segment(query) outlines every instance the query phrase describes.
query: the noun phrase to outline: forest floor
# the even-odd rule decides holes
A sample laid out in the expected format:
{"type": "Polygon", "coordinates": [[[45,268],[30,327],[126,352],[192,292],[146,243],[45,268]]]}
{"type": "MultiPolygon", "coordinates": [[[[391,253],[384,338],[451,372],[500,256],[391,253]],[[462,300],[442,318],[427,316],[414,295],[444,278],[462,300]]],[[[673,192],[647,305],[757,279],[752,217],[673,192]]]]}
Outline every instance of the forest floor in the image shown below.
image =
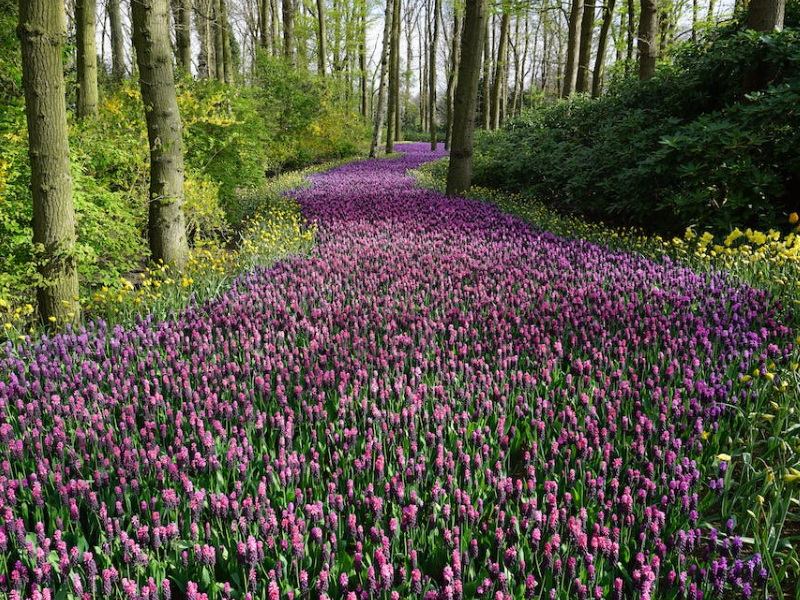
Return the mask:
{"type": "Polygon", "coordinates": [[[34,569],[37,547],[55,547],[52,563],[62,566],[40,585],[124,590],[129,597],[155,597],[151,586],[196,599],[266,591],[269,598],[299,597],[314,588],[321,598],[473,598],[541,598],[722,596],[748,597],[782,566],[765,560],[762,541],[741,531],[732,473],[751,468],[738,446],[751,423],[739,410],[761,412],[771,397],[759,394],[762,378],[788,359],[792,333],[770,295],[720,272],[698,273],[681,265],[541,231],[485,202],[451,197],[418,186],[408,171],[444,155],[414,144],[401,146],[403,157],[355,162],[310,176],[313,185],[295,192],[305,217],[317,225],[316,245],[310,252],[244,273],[226,292],[165,322],[145,321],[130,329],[96,329],[7,347],[0,356],[0,398],[7,416],[0,432],[14,460],[4,465],[8,479],[28,479],[23,486],[0,486],[14,531],[0,558],[27,583],[45,575],[34,569]]]}

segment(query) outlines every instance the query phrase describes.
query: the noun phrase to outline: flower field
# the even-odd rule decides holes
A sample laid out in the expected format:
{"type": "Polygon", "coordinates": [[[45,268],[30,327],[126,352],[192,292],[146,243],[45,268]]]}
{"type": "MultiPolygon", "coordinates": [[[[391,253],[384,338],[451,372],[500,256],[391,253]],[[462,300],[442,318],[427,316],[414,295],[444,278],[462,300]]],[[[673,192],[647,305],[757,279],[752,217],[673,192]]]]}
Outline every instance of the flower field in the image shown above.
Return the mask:
{"type": "Polygon", "coordinates": [[[310,253],[245,273],[223,295],[187,309],[173,320],[142,319],[130,329],[95,324],[80,333],[4,346],[0,356],[0,593],[12,598],[213,598],[469,599],[732,598],[763,596],[772,568],[742,535],[732,514],[712,523],[708,513],[732,482],[731,456],[723,452],[737,409],[759,404],[760,374],[780,389],[776,366],[791,362],[795,333],[785,323],[783,307],[767,293],[717,271],[697,272],[680,265],[534,230],[522,220],[476,200],[454,199],[417,187],[406,171],[442,155],[408,144],[401,159],[354,162],[310,177],[315,184],[295,193],[306,218],[316,223],[317,244],[310,253]]]}

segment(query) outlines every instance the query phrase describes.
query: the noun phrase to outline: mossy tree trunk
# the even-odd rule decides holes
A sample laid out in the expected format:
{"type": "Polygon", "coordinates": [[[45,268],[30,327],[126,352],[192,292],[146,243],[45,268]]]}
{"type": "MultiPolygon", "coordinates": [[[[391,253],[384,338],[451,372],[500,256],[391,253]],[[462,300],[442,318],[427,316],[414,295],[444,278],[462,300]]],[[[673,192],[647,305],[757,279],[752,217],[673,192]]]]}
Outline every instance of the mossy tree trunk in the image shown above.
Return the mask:
{"type": "Polygon", "coordinates": [[[326,58],[327,54],[326,41],[326,25],[325,4],[325,0],[317,0],[318,35],[318,72],[320,76],[324,78],[326,74],[326,58]]]}
{"type": "Polygon", "coordinates": [[[396,69],[396,62],[398,59],[399,35],[396,40],[396,21],[401,18],[399,10],[399,0],[387,0],[393,2],[393,16],[388,34],[389,36],[389,56],[388,65],[389,71],[388,80],[387,125],[387,138],[385,148],[387,154],[392,153],[395,140],[395,134],[397,122],[396,117],[396,112],[398,109],[398,95],[399,81],[398,79],[399,69],[396,69]]]}
{"type": "Polygon", "coordinates": [[[448,80],[447,93],[447,124],[445,144],[445,149],[449,150],[451,146],[452,138],[455,87],[457,86],[457,76],[460,60],[460,47],[461,25],[462,21],[460,8],[456,6],[454,9],[454,15],[451,54],[451,67],[448,80]]]}
{"type": "Polygon", "coordinates": [[[294,64],[294,0],[282,0],[283,30],[283,54],[286,61],[290,64],[294,64]]]}
{"type": "Polygon", "coordinates": [[[436,57],[439,35],[439,22],[440,0],[435,0],[434,7],[432,38],[430,50],[429,84],[430,92],[428,100],[429,104],[429,111],[431,116],[430,123],[430,128],[431,150],[435,151],[437,146],[436,101],[436,57]]]}
{"type": "Polygon", "coordinates": [[[168,0],[132,0],[133,41],[136,51],[141,93],[145,109],[150,149],[150,184],[148,233],[151,257],[154,261],[161,261],[179,271],[184,268],[188,259],[188,247],[183,206],[184,167],[181,124],[172,66],[169,31],[168,0]]]}
{"type": "Polygon", "coordinates": [[[491,96],[491,118],[490,127],[495,130],[500,128],[501,102],[501,94],[505,81],[506,59],[508,39],[508,32],[510,15],[508,5],[503,3],[498,46],[491,96]]]}
{"type": "Polygon", "coordinates": [[[592,82],[592,97],[596,98],[601,95],[604,76],[605,56],[607,48],[608,38],[614,15],[616,0],[607,0],[607,4],[604,8],[604,16],[598,41],[598,46],[592,82]]]}
{"type": "Polygon", "coordinates": [[[478,87],[481,73],[481,57],[483,45],[483,36],[486,29],[487,9],[486,0],[466,0],[464,28],[461,41],[461,61],[459,67],[455,99],[453,135],[446,190],[448,195],[458,195],[467,192],[471,186],[473,144],[478,87]]]}
{"type": "Polygon", "coordinates": [[[97,113],[98,107],[97,57],[95,36],[96,28],[96,0],[76,0],[75,6],[76,28],[77,63],[77,101],[76,110],[78,118],[83,118],[97,113]]]}
{"type": "Polygon", "coordinates": [[[574,92],[577,80],[577,75],[578,59],[580,44],[580,39],[584,9],[584,0],[572,0],[571,9],[569,20],[567,46],[567,51],[562,88],[562,97],[569,97],[574,92]]]}
{"type": "Polygon", "coordinates": [[[39,252],[38,272],[42,280],[37,292],[39,315],[45,323],[75,323],[79,320],[78,283],[75,255],[76,240],[65,97],[62,58],[62,50],[66,27],[64,3],[51,0],[20,0],[18,33],[21,43],[23,84],[25,95],[31,171],[31,189],[33,201],[33,241],[39,252]]]}
{"type": "Polygon", "coordinates": [[[176,40],[176,57],[179,67],[187,74],[191,74],[191,0],[173,0],[173,11],[175,24],[176,40]]]}

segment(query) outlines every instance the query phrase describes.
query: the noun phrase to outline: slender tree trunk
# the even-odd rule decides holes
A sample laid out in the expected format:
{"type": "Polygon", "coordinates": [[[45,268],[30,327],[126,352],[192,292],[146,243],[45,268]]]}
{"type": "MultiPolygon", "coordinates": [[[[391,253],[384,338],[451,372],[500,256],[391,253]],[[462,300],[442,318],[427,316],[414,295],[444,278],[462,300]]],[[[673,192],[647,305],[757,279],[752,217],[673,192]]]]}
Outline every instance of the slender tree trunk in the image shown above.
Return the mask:
{"type": "Polygon", "coordinates": [[[174,14],[176,37],[176,56],[179,67],[185,72],[191,74],[191,0],[174,0],[174,14]]]}
{"type": "Polygon", "coordinates": [[[78,322],[80,310],[78,299],[78,281],[75,254],[76,236],[73,204],[62,57],[62,49],[66,31],[64,3],[50,0],[20,0],[18,34],[21,41],[23,81],[25,95],[31,172],[31,188],[33,203],[33,243],[41,249],[37,269],[44,283],[37,288],[38,309],[40,317],[46,325],[53,321],[57,326],[78,322]]]}
{"type": "Polygon", "coordinates": [[[177,101],[170,51],[168,9],[167,0],[133,0],[132,5],[133,38],[139,70],[140,86],[145,110],[150,148],[150,164],[149,239],[152,261],[162,261],[170,267],[179,271],[183,269],[188,259],[188,247],[183,209],[183,188],[184,172],[181,121],[177,101]]]}
{"type": "Polygon", "coordinates": [[[388,94],[387,137],[385,149],[387,154],[393,153],[393,147],[396,140],[396,131],[398,123],[397,114],[399,110],[399,39],[398,21],[401,17],[399,0],[390,0],[394,2],[393,11],[393,17],[389,33],[390,37],[389,78],[388,94]]]}
{"type": "Polygon", "coordinates": [[[692,24],[691,33],[692,41],[696,42],[697,38],[698,16],[698,0],[692,0],[692,24]]]}
{"type": "Polygon", "coordinates": [[[439,31],[439,22],[440,0],[435,0],[434,7],[433,32],[432,43],[430,49],[430,82],[429,109],[431,116],[430,125],[431,147],[431,151],[435,151],[437,146],[436,115],[436,54],[438,45],[439,31]]]}
{"type": "Polygon", "coordinates": [[[707,15],[707,26],[713,26],[715,23],[715,12],[716,0],[709,0],[709,3],[707,15]]]}
{"type": "Polygon", "coordinates": [[[452,147],[448,171],[446,191],[449,196],[466,193],[471,187],[473,142],[477,94],[481,68],[481,51],[487,15],[486,0],[465,0],[465,19],[461,45],[461,62],[459,66],[458,83],[456,90],[452,147]]]}
{"type": "Polygon", "coordinates": [[[413,13],[411,5],[407,5],[405,16],[406,54],[406,67],[404,71],[404,95],[403,99],[404,109],[404,113],[408,115],[411,101],[412,83],[412,67],[414,58],[413,37],[413,23],[412,19],[413,13]]]}
{"type": "Polygon", "coordinates": [[[592,84],[592,97],[597,98],[601,95],[604,74],[605,56],[607,47],[608,35],[613,21],[615,5],[616,0],[608,0],[604,10],[604,18],[599,37],[597,54],[595,62],[594,73],[592,84]]]}
{"type": "Polygon", "coordinates": [[[504,83],[506,64],[506,57],[508,38],[509,16],[509,7],[504,3],[500,26],[500,32],[492,91],[491,102],[491,129],[498,129],[500,125],[501,101],[502,88],[504,83]]]}
{"type": "Polygon", "coordinates": [[[641,0],[641,10],[639,28],[638,42],[639,52],[639,79],[646,79],[652,77],[655,72],[655,67],[658,56],[659,47],[658,42],[659,17],[658,4],[657,0],[641,0]]]}
{"type": "Polygon", "coordinates": [[[223,31],[224,25],[222,7],[222,0],[214,0],[214,61],[216,69],[216,79],[223,84],[225,80],[224,41],[224,35],[223,31]]]}
{"type": "Polygon", "coordinates": [[[273,57],[277,57],[281,55],[282,49],[279,38],[280,25],[279,18],[279,11],[278,2],[281,0],[270,0],[270,12],[271,16],[270,31],[270,44],[273,57]]]}
{"type": "Polygon", "coordinates": [[[394,141],[400,141],[402,136],[401,126],[400,91],[401,65],[400,49],[401,31],[401,18],[402,0],[396,0],[396,4],[394,10],[395,18],[393,22],[394,28],[392,37],[392,41],[394,48],[393,54],[394,58],[394,75],[395,83],[394,92],[395,96],[394,107],[395,108],[394,115],[395,122],[394,135],[394,141]]]}
{"type": "Polygon", "coordinates": [[[290,64],[295,64],[294,43],[294,9],[293,0],[282,0],[283,30],[283,55],[286,61],[290,64]]]}
{"type": "Polygon", "coordinates": [[[584,0],[572,0],[569,22],[566,65],[565,64],[562,96],[566,98],[572,94],[576,87],[579,49],[584,8],[584,0]]]}
{"type": "Polygon", "coordinates": [[[786,0],[750,0],[748,12],[747,24],[748,28],[756,31],[765,32],[782,31],[784,24],[785,8],[786,0]]]}
{"type": "Polygon", "coordinates": [[[318,71],[320,76],[324,78],[326,74],[326,58],[327,54],[326,43],[326,29],[325,4],[324,0],[317,0],[318,36],[318,71]]]}
{"type": "Polygon", "coordinates": [[[634,53],[634,45],[636,28],[635,15],[635,7],[634,0],[627,0],[627,13],[628,17],[627,24],[627,37],[626,60],[626,67],[625,65],[626,74],[628,74],[633,65],[634,53]]]}
{"type": "Polygon", "coordinates": [[[576,93],[585,93],[590,91],[590,66],[592,45],[595,19],[595,0],[588,0],[584,5],[581,29],[576,88],[576,93]]]}
{"type": "Polygon", "coordinates": [[[82,118],[96,114],[98,109],[97,57],[95,37],[96,33],[96,0],[77,0],[75,6],[76,28],[77,62],[77,117],[82,118]]]}
{"type": "Polygon", "coordinates": [[[269,28],[270,18],[270,9],[269,0],[258,0],[258,12],[259,20],[258,18],[259,32],[259,44],[261,48],[268,49],[270,44],[269,28]]]}
{"type": "Polygon", "coordinates": [[[366,119],[368,114],[367,93],[367,76],[366,53],[366,0],[360,0],[360,7],[359,58],[360,81],[361,93],[361,116],[366,119]]]}
{"type": "Polygon", "coordinates": [[[447,89],[447,124],[445,146],[445,150],[450,150],[452,139],[453,122],[454,112],[454,99],[460,60],[461,16],[461,11],[455,6],[454,15],[451,54],[451,66],[447,89]]]}
{"type": "Polygon", "coordinates": [[[394,4],[394,0],[386,0],[385,17],[380,68],[380,81],[378,91],[378,98],[373,135],[369,156],[374,159],[377,155],[377,151],[380,141],[381,130],[383,125],[383,116],[386,100],[387,82],[389,67],[389,51],[391,32],[394,4]]]}
{"type": "Polygon", "coordinates": [[[222,33],[223,51],[222,55],[224,63],[224,82],[229,85],[233,84],[234,78],[234,71],[230,40],[230,26],[227,15],[227,0],[219,0],[220,6],[220,24],[222,33]]]}
{"type": "Polygon", "coordinates": [[[483,69],[482,104],[483,129],[488,131],[491,127],[491,67],[492,55],[491,42],[489,32],[489,20],[488,16],[484,19],[483,46],[483,69]]]}
{"type": "Polygon", "coordinates": [[[112,77],[113,81],[118,82],[125,78],[126,72],[124,50],[124,42],[120,6],[120,0],[108,0],[107,8],[110,24],[111,50],[112,56],[112,77]]]}

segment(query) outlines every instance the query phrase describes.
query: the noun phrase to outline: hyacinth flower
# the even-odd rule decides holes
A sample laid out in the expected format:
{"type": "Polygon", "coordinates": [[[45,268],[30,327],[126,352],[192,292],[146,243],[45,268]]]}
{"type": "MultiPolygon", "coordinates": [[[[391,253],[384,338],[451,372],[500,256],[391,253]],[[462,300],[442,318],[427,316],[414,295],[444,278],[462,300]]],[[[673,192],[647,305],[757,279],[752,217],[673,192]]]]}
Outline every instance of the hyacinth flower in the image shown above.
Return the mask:
{"type": "Polygon", "coordinates": [[[760,557],[741,545],[734,523],[717,533],[703,527],[703,497],[731,483],[708,450],[704,433],[726,427],[732,401],[746,405],[756,391],[738,375],[784,359],[792,332],[782,324],[782,310],[767,294],[716,272],[698,274],[685,267],[541,232],[489,205],[416,188],[407,171],[444,154],[409,144],[400,159],[356,162],[312,177],[312,185],[294,194],[318,235],[314,252],[249,272],[217,299],[189,307],[166,322],[145,317],[133,328],[109,330],[101,320],[80,330],[2,348],[0,361],[0,595],[52,598],[62,591],[102,598],[381,598],[746,598],[763,589],[767,576],[760,557]]]}

